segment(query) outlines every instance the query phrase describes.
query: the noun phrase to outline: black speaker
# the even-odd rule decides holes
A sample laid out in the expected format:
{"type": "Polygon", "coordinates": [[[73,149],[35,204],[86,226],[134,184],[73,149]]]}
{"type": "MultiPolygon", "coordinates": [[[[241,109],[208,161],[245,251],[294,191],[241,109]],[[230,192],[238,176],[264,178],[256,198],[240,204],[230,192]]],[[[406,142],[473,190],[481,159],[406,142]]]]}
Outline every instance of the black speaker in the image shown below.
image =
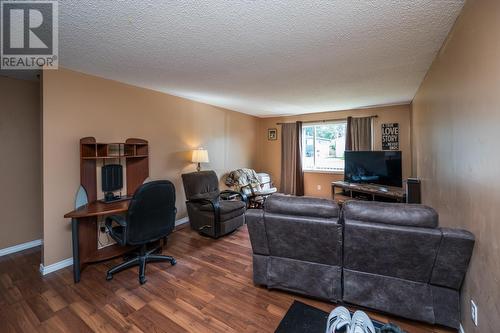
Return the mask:
{"type": "Polygon", "coordinates": [[[406,201],[407,203],[416,204],[421,204],[421,182],[419,179],[415,178],[409,178],[406,183],[406,201]]]}

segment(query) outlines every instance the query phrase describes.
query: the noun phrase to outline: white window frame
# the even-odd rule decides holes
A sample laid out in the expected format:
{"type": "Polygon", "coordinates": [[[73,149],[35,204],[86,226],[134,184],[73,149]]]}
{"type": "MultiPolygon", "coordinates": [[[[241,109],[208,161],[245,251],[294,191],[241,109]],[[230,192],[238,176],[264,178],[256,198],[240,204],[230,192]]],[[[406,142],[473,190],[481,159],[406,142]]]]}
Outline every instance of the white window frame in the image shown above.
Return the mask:
{"type": "MultiPolygon", "coordinates": [[[[306,147],[305,142],[305,137],[303,137],[302,142],[303,147],[302,148],[303,152],[300,158],[302,159],[303,171],[307,173],[319,173],[340,174],[344,174],[344,169],[340,170],[324,169],[316,168],[316,126],[326,125],[333,124],[344,124],[347,126],[347,119],[344,120],[326,121],[303,123],[302,136],[304,136],[304,127],[313,127],[313,148],[314,168],[304,168],[304,160],[306,147]]],[[[345,131],[347,132],[347,127],[345,131]]]]}

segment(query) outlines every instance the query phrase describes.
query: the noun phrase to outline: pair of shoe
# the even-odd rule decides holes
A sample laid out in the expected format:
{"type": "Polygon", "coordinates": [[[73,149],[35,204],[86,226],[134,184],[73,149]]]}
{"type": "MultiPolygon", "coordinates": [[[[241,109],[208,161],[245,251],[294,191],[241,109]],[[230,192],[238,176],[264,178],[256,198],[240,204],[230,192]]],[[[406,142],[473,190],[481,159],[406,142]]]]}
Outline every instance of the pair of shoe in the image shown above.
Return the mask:
{"type": "Polygon", "coordinates": [[[359,310],[355,312],[351,318],[349,310],[344,307],[336,307],[330,314],[327,321],[327,326],[326,333],[334,333],[338,332],[353,333],[377,333],[371,320],[365,312],[359,310]]]}

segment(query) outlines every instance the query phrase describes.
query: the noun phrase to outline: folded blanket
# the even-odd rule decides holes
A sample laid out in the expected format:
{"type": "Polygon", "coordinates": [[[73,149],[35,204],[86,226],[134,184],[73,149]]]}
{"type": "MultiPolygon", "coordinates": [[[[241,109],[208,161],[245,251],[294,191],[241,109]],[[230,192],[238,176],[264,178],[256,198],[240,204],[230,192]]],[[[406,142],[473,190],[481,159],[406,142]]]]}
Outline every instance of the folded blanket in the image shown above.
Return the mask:
{"type": "Polygon", "coordinates": [[[249,194],[253,191],[246,185],[250,185],[254,190],[260,190],[260,182],[254,169],[242,168],[230,172],[225,181],[225,184],[230,187],[237,191],[242,192],[245,194],[249,194]]]}

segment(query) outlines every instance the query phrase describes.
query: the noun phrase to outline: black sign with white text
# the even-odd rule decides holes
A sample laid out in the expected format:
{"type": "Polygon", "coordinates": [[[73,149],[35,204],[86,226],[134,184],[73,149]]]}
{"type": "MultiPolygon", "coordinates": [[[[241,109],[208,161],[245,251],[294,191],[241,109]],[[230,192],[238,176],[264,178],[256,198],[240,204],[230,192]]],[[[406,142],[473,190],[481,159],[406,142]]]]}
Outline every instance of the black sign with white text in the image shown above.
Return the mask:
{"type": "Polygon", "coordinates": [[[385,123],[387,124],[382,124],[382,150],[399,150],[399,124],[397,123],[385,123]]]}

